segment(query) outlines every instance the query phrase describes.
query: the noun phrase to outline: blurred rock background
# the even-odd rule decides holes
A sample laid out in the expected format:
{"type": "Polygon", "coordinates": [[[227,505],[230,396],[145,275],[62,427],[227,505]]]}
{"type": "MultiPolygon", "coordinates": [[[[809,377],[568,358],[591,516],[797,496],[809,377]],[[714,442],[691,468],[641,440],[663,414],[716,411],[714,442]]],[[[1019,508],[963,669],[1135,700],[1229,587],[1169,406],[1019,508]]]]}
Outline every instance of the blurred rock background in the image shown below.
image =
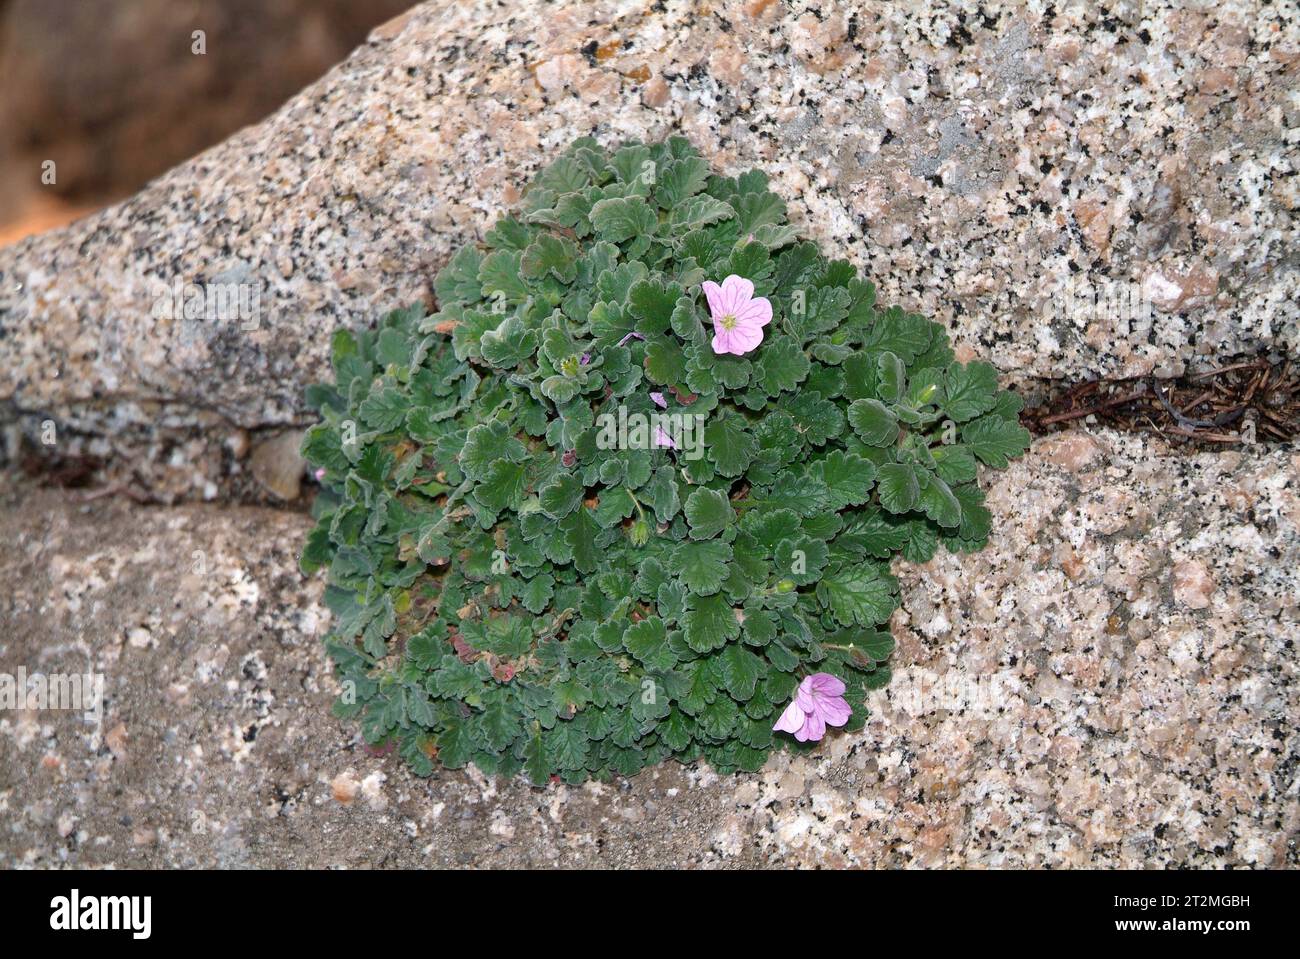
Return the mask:
{"type": "Polygon", "coordinates": [[[135,192],[150,179],[266,115],[319,76],[364,40],[369,29],[411,6],[408,0],[0,0],[0,245],[49,229],[135,192]],[[54,161],[54,183],[42,182],[45,161],[54,161]],[[202,30],[202,53],[197,52],[195,32],[202,30]]]}

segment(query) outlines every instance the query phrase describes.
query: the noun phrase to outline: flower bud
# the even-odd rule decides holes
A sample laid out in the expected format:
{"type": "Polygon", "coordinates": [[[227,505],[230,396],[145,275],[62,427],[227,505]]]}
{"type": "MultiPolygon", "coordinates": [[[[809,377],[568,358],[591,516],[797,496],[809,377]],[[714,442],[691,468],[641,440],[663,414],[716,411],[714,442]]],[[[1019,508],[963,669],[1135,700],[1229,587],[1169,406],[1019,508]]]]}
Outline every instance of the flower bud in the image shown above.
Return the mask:
{"type": "Polygon", "coordinates": [[[639,547],[644,545],[648,540],[650,532],[649,524],[643,519],[637,519],[631,526],[629,530],[629,538],[633,546],[639,547]]]}

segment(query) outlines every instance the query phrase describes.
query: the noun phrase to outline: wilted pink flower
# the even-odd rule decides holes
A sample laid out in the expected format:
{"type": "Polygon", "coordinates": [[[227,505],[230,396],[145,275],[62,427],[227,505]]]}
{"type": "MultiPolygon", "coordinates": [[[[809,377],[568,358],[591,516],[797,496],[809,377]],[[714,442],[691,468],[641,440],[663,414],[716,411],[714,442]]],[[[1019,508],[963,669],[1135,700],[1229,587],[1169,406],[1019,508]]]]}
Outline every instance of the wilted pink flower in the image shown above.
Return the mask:
{"type": "Polygon", "coordinates": [[[650,392],[649,396],[656,405],[662,409],[667,409],[667,403],[663,393],[661,392],[650,392]]]}
{"type": "Polygon", "coordinates": [[[851,715],[851,709],[843,697],[846,687],[840,679],[828,673],[815,673],[803,679],[796,690],[794,698],[775,724],[772,730],[790,732],[799,742],[818,741],[824,736],[827,725],[839,727],[845,725],[851,715]]]}
{"type": "Polygon", "coordinates": [[[591,361],[591,353],[583,353],[580,358],[580,366],[584,366],[588,365],[591,361]]]}
{"type": "Polygon", "coordinates": [[[645,340],[645,336],[639,332],[631,331],[621,338],[616,345],[621,346],[625,345],[630,339],[645,340]]]}
{"type": "Polygon", "coordinates": [[[705,281],[702,285],[709,307],[714,327],[712,346],[715,353],[742,355],[755,349],[763,340],[763,327],[772,321],[772,307],[767,297],[753,297],[754,287],[752,281],[733,274],[726,277],[721,286],[711,281],[705,281]]]}

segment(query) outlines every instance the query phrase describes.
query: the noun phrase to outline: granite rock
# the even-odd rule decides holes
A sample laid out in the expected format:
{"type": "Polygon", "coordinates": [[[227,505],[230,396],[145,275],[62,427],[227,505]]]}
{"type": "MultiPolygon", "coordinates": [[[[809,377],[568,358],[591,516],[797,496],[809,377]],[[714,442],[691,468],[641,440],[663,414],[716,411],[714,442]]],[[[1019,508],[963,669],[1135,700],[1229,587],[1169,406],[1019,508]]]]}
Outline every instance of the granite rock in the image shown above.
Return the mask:
{"type": "Polygon", "coordinates": [[[1226,354],[1298,344],[1295,145],[1300,24],[1278,5],[1242,0],[1191,6],[1166,0],[1117,4],[1109,14],[1083,5],[844,6],[764,0],[519,4],[442,1],[420,6],[375,31],[366,45],[271,117],[173,171],[127,202],[66,228],[0,251],[0,400],[27,431],[51,417],[77,450],[98,447],[109,464],[131,463],[131,483],[164,500],[227,493],[242,465],[219,450],[226,433],[303,425],[302,387],[323,373],[329,330],[366,324],[393,305],[430,297],[431,277],[456,247],[479,238],[536,169],[576,136],[594,134],[606,141],[687,134],[722,173],[764,167],[804,233],[868,271],[885,299],[949,324],[963,349],[989,358],[1014,379],[1172,373],[1226,354]],[[207,301],[197,321],[167,318],[189,287],[242,295],[244,310],[207,301]]]}
{"type": "Polygon", "coordinates": [[[872,716],[860,734],[834,734],[811,756],[774,755],[756,775],[719,776],[706,766],[661,765],[632,779],[578,788],[486,779],[471,768],[418,780],[393,756],[368,753],[352,725],[329,718],[335,685],[319,640],[327,625],[319,578],[303,579],[294,560],[309,521],[302,514],[247,507],[143,507],[118,498],[92,500],[5,481],[0,490],[0,647],[0,672],[99,672],[105,676],[106,699],[97,725],[70,711],[0,710],[0,866],[95,866],[955,866],[1300,867],[1298,635],[1300,626],[1300,454],[1280,449],[1188,457],[1134,436],[1076,431],[1039,440],[1026,457],[988,479],[996,532],[987,550],[968,557],[941,555],[923,567],[899,563],[903,603],[891,626],[898,641],[894,682],[871,699],[872,716]]]}

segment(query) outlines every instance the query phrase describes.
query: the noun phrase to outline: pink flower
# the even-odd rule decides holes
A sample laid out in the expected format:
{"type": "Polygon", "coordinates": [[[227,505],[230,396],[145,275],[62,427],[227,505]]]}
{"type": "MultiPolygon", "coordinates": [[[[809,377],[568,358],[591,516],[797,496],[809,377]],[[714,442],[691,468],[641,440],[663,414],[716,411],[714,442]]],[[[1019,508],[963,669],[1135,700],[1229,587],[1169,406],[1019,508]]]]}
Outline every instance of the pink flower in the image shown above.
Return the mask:
{"type": "Polygon", "coordinates": [[[663,393],[661,392],[650,392],[649,396],[656,405],[662,409],[667,409],[667,403],[663,393]]]}
{"type": "Polygon", "coordinates": [[[846,687],[840,679],[828,673],[815,673],[803,679],[796,691],[794,698],[775,724],[772,730],[792,733],[799,742],[818,741],[824,736],[827,725],[839,727],[845,725],[851,715],[851,709],[843,697],[846,687]]]}
{"type": "Polygon", "coordinates": [[[715,353],[741,355],[753,350],[762,342],[764,326],[772,320],[772,307],[767,297],[753,297],[754,287],[752,281],[733,274],[726,277],[721,286],[711,281],[701,284],[709,306],[715,333],[711,344],[715,353]]]}
{"type": "Polygon", "coordinates": [[[313,475],[315,479],[319,482],[323,479],[326,473],[326,469],[322,467],[314,471],[313,475]]]}
{"type": "Polygon", "coordinates": [[[657,447],[667,448],[677,450],[677,445],[670,435],[661,426],[657,425],[654,428],[654,445],[657,447]]]}

